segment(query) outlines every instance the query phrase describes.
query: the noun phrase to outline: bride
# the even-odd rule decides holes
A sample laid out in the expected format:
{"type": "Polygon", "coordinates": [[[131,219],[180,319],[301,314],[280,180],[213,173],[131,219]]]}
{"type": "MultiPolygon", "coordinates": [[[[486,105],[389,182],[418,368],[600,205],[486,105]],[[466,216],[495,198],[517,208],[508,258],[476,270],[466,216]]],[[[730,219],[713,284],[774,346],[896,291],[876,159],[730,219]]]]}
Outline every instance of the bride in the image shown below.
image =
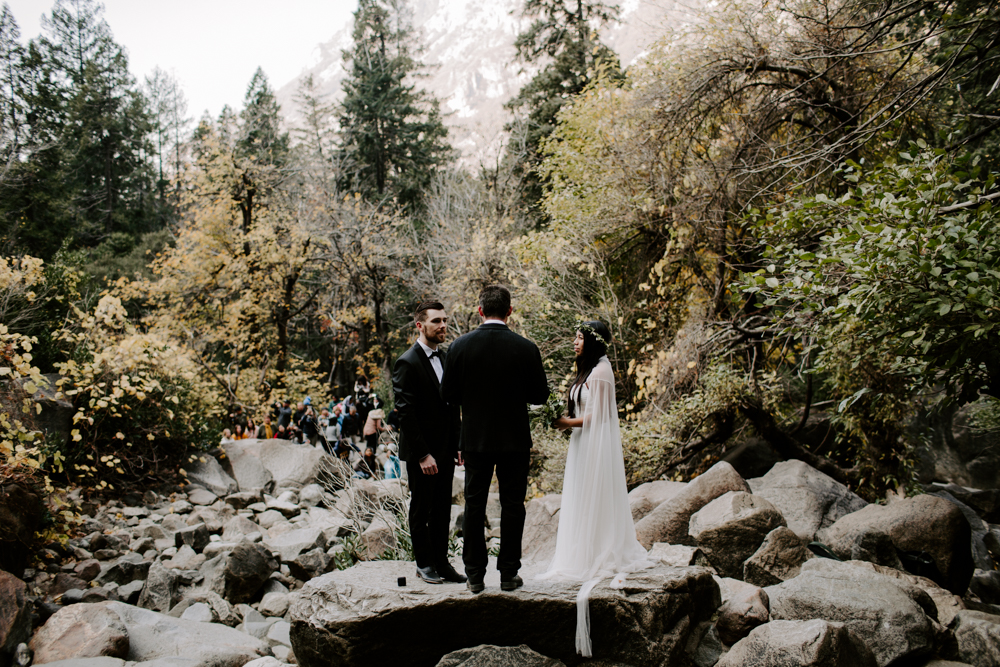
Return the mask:
{"type": "Polygon", "coordinates": [[[613,374],[606,352],[611,336],[609,328],[600,321],[587,321],[579,325],[573,344],[576,355],[577,376],[569,390],[567,415],[555,420],[553,426],[560,429],[573,428],[567,457],[555,553],[547,570],[540,578],[585,581],[578,597],[577,650],[584,656],[591,656],[588,598],[591,589],[603,578],[648,567],[646,551],[637,540],[628,500],[613,374]]]}

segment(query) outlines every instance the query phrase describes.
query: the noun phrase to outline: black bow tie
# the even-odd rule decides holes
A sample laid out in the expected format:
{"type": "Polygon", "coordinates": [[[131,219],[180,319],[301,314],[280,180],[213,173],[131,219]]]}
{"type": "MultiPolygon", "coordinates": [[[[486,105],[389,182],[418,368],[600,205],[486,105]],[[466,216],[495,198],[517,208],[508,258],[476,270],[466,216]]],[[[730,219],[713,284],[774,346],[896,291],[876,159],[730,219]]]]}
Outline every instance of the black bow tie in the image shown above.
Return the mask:
{"type": "Polygon", "coordinates": [[[443,353],[439,350],[433,350],[428,356],[429,359],[432,359],[436,357],[441,357],[443,353]]]}

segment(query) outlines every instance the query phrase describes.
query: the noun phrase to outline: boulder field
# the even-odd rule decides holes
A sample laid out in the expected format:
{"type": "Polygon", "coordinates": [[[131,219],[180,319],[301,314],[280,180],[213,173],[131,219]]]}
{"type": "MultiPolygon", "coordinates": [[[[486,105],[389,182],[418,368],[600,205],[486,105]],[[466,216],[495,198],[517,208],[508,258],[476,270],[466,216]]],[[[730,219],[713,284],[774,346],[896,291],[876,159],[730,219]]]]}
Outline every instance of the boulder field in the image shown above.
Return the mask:
{"type": "MultiPolygon", "coordinates": [[[[928,667],[1000,665],[1000,534],[992,492],[938,484],[922,495],[870,505],[840,484],[798,460],[778,463],[761,477],[746,480],[722,461],[689,483],[657,481],[632,489],[630,503],[639,539],[649,549],[650,567],[617,580],[605,579],[594,589],[589,603],[594,657],[586,661],[574,652],[578,583],[537,580],[555,546],[561,500],[558,494],[529,500],[524,538],[523,589],[501,592],[496,571],[488,573],[486,592],[473,596],[462,584],[427,585],[417,579],[412,562],[377,558],[399,538],[399,518],[409,498],[405,483],[346,479],[320,450],[287,442],[249,440],[229,444],[220,458],[206,456],[186,471],[189,485],[169,495],[148,491],[139,503],[110,502],[88,508],[83,535],[45,550],[21,572],[0,571],[0,667],[47,664],[71,667],[241,667],[407,665],[482,667],[506,665],[545,666],[589,664],[609,666],[928,667]]],[[[498,501],[493,495],[487,513],[492,544],[502,532],[498,501]]],[[[461,469],[454,487],[453,529],[461,534],[461,469]]]]}

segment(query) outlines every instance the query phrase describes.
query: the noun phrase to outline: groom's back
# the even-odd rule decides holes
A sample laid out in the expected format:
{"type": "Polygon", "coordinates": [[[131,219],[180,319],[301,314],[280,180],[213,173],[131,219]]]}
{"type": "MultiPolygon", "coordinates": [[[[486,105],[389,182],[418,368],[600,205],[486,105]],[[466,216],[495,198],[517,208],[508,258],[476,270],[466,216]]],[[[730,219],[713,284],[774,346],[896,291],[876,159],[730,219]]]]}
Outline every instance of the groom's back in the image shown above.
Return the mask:
{"type": "Polygon", "coordinates": [[[447,401],[462,407],[462,424],[461,447],[462,451],[481,452],[520,451],[531,447],[527,405],[546,402],[549,391],[540,353],[535,344],[510,330],[503,324],[485,324],[456,340],[449,348],[442,392],[447,401]]]}

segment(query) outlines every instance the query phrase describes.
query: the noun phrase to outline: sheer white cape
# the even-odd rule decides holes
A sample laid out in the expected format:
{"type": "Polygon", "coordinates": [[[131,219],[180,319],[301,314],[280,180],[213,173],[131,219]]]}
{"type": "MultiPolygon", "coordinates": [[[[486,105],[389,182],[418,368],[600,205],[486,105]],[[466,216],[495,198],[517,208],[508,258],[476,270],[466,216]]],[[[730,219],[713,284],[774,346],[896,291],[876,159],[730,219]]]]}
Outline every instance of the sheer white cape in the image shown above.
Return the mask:
{"type": "Polygon", "coordinates": [[[612,586],[623,584],[623,573],[632,572],[651,566],[646,551],[637,540],[628,499],[613,373],[608,357],[602,357],[574,398],[577,404],[576,414],[583,417],[583,426],[573,429],[566,464],[555,554],[547,570],[539,578],[584,581],[578,597],[577,650],[585,656],[591,656],[588,597],[591,590],[603,578],[615,576],[612,586]]]}

